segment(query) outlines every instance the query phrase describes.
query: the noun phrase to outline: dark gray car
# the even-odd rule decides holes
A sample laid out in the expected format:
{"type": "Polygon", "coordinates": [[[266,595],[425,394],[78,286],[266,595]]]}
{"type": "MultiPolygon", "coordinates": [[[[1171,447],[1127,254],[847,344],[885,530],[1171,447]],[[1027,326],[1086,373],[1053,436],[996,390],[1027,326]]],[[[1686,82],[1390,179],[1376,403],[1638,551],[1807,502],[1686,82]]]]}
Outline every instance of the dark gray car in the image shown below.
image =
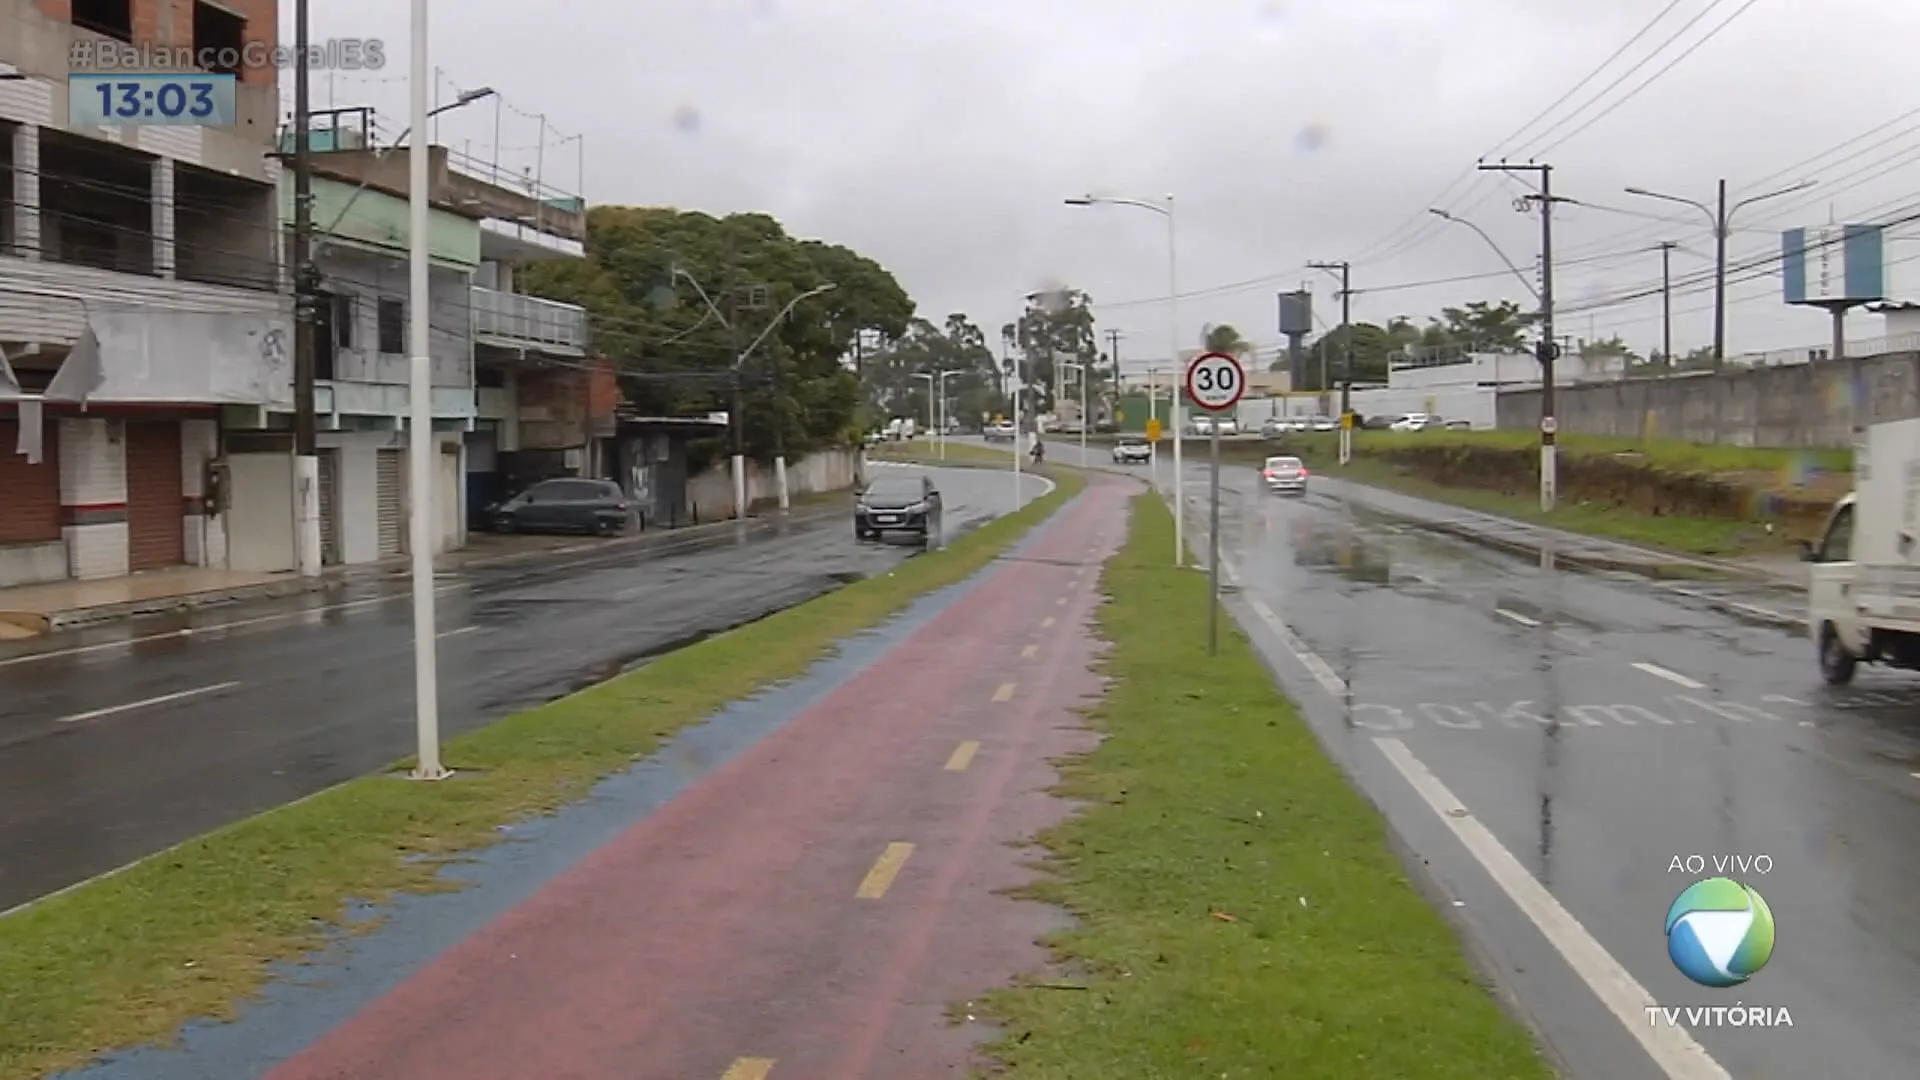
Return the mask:
{"type": "Polygon", "coordinates": [[[546,533],[582,533],[612,535],[625,531],[632,518],[632,510],[624,493],[617,484],[609,481],[563,478],[540,481],[493,509],[491,516],[493,527],[499,532],[546,533]]]}
{"type": "Polygon", "coordinates": [[[880,539],[885,532],[905,532],[916,534],[930,547],[937,542],[942,533],[942,496],[930,478],[922,474],[894,474],[881,475],[871,481],[859,497],[855,509],[854,531],[858,539],[880,539]]]}

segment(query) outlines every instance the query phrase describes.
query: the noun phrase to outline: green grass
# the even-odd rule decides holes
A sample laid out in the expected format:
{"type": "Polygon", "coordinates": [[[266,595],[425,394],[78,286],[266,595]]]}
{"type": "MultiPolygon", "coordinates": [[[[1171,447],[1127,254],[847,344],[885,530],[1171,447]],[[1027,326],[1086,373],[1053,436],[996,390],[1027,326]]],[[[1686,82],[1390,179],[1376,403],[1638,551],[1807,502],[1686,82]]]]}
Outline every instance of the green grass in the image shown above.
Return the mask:
{"type": "Polygon", "coordinates": [[[946,457],[942,459],[937,446],[926,440],[915,440],[905,442],[883,443],[869,449],[868,457],[878,460],[900,461],[932,466],[1011,468],[1012,452],[1006,449],[951,442],[946,446],[946,457]]]}
{"type": "Polygon", "coordinates": [[[1313,468],[1329,476],[1558,529],[1660,549],[1680,554],[1726,558],[1788,551],[1788,540],[1783,533],[1768,533],[1754,522],[1719,519],[1645,515],[1617,507],[1562,501],[1552,512],[1541,512],[1537,498],[1474,488],[1442,485],[1408,473],[1387,462],[1357,455],[1347,466],[1338,466],[1335,452],[1303,454],[1313,468]]]}
{"type": "Polygon", "coordinates": [[[1239,633],[1227,634],[1218,657],[1205,655],[1205,577],[1166,566],[1171,518],[1158,499],[1140,497],[1127,547],[1104,570],[1109,601],[1100,612],[1110,690],[1092,715],[1107,737],[1098,750],[1068,766],[1064,790],[1090,807],[1044,837],[1053,874],[1035,893],[1076,913],[1079,925],[1050,942],[1084,991],[1052,985],[1011,989],[990,996],[987,1010],[1005,1029],[990,1051],[1016,1080],[1118,1080],[1169,1077],[1310,1080],[1545,1080],[1552,1075],[1526,1032],[1476,979],[1451,928],[1426,902],[1389,849],[1380,814],[1350,787],[1239,633]]]}
{"type": "Polygon", "coordinates": [[[888,618],[925,593],[960,581],[982,568],[1079,490],[1082,478],[1062,470],[1054,492],[896,570],[667,656],[636,672],[450,741],[444,756],[461,773],[440,784],[416,784],[386,776],[362,778],[201,837],[114,875],[0,920],[0,1078],[19,1080],[82,1064],[101,1051],[167,1039],[189,1018],[226,1016],[265,981],[267,962],[304,955],[340,926],[346,901],[445,890],[437,865],[496,842],[500,826],[577,800],[597,781],[654,752],[662,739],[767,684],[799,676],[845,637],[888,618]]]}

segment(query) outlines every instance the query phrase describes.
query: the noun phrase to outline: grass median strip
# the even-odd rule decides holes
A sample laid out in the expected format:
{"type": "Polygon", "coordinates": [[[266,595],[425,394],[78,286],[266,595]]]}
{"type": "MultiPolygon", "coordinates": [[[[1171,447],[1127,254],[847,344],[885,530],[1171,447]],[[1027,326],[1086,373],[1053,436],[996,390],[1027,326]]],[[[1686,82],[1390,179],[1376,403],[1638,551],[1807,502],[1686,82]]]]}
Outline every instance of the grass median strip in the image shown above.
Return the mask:
{"type": "Polygon", "coordinates": [[[903,462],[935,467],[965,467],[1012,468],[1012,450],[959,443],[948,443],[944,459],[938,447],[922,440],[916,442],[882,443],[869,449],[868,455],[875,460],[903,462]]]}
{"type": "Polygon", "coordinates": [[[583,795],[593,784],[656,750],[663,739],[763,686],[799,676],[847,636],[882,622],[928,592],[959,582],[984,567],[1081,489],[1079,475],[1060,471],[1054,492],[897,569],[659,659],[645,668],[570,697],[505,719],[449,742],[445,758],[463,777],[425,786],[378,776],[356,780],[197,838],[143,862],[0,919],[0,1079],[21,1080],[80,1065],[106,1050],[170,1039],[190,1018],[225,1016],[266,981],[268,963],[303,956],[342,928],[347,902],[452,889],[437,873],[443,860],[493,844],[502,825],[555,809],[583,795]]]}
{"type": "Polygon", "coordinates": [[[1052,941],[1064,968],[1085,978],[1083,993],[1049,985],[1013,988],[990,996],[987,1011],[1005,1026],[990,1051],[1016,1080],[1185,1076],[1284,1076],[1291,1080],[1453,1080],[1545,1080],[1552,1074],[1525,1031],[1477,981],[1452,930],[1409,880],[1387,842],[1381,817],[1328,758],[1241,635],[1229,634],[1216,658],[1205,652],[1205,579],[1165,565],[1173,524],[1163,504],[1147,495],[1136,500],[1129,543],[1105,569],[1100,625],[1112,648],[1103,663],[1111,688],[1092,715],[1107,737],[1096,751],[1067,766],[1064,790],[1089,807],[1043,837],[1053,873],[1033,893],[1074,912],[1079,924],[1052,941]]]}

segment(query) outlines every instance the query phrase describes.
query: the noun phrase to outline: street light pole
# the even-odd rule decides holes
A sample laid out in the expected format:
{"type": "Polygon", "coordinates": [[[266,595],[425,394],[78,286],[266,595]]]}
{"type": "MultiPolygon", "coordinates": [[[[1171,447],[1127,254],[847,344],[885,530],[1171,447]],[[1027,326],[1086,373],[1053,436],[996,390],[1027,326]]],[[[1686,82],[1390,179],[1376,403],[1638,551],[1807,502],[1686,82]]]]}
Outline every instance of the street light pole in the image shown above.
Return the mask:
{"type": "Polygon", "coordinates": [[[291,255],[295,309],[294,366],[294,476],[296,565],[302,577],[315,577],[321,573],[321,525],[319,518],[316,395],[316,286],[312,255],[313,218],[309,36],[309,0],[296,0],[295,16],[293,199],[294,222],[291,255]]]}
{"type": "Polygon", "coordinates": [[[1733,215],[1746,206],[1807,189],[1816,185],[1818,181],[1806,179],[1792,185],[1747,198],[1728,206],[1727,181],[1723,178],[1717,182],[1716,204],[1712,208],[1700,201],[1637,187],[1624,188],[1627,194],[1691,206],[1707,216],[1715,239],[1715,273],[1713,331],[1713,358],[1716,369],[1725,362],[1725,334],[1727,258],[1726,247],[1733,215]]]}
{"type": "MultiPolygon", "coordinates": [[[[1554,335],[1552,217],[1554,205],[1557,200],[1551,189],[1552,166],[1544,163],[1499,163],[1480,164],[1480,171],[1531,172],[1539,177],[1538,193],[1526,196],[1516,205],[1521,209],[1538,206],[1541,222],[1540,286],[1535,294],[1539,301],[1541,336],[1536,352],[1542,375],[1540,436],[1540,504],[1543,511],[1553,511],[1557,502],[1557,419],[1554,368],[1560,349],[1554,335]]],[[[1470,222],[1465,222],[1485,239],[1487,235],[1470,222]]],[[[1519,273],[1507,259],[1509,267],[1519,273]]]]}
{"type": "Polygon", "coordinates": [[[1065,199],[1066,204],[1074,206],[1119,205],[1141,208],[1165,217],[1167,233],[1167,295],[1169,312],[1170,360],[1175,372],[1175,381],[1168,419],[1174,435],[1174,473],[1173,482],[1175,537],[1175,567],[1184,567],[1186,556],[1184,533],[1186,510],[1184,496],[1183,450],[1183,428],[1184,406],[1182,401],[1184,368],[1181,358],[1181,336],[1179,328],[1176,203],[1172,193],[1164,197],[1164,204],[1146,200],[1118,197],[1097,197],[1089,194],[1082,197],[1065,199]]]}
{"type": "MultiPolygon", "coordinates": [[[[801,293],[787,303],[737,358],[733,366],[738,373],[752,353],[801,302],[836,289],[836,283],[827,283],[801,293]]],[[[783,446],[776,448],[775,472],[778,507],[783,511],[790,508],[790,495],[787,473],[787,461],[783,446]]],[[[736,493],[743,503],[740,516],[744,518],[744,460],[736,461],[736,493]]],[[[776,427],[776,443],[784,443],[776,427]]],[[[775,424],[779,424],[781,419],[776,409],[775,424]]],[[[777,359],[770,358],[770,364],[777,365],[777,359]]],[[[736,375],[736,387],[740,381],[736,375]]],[[[778,385],[777,376],[773,384],[778,385]]]]}
{"type": "MultiPolygon", "coordinates": [[[[409,452],[411,469],[410,522],[416,711],[417,761],[412,777],[424,780],[439,780],[450,774],[441,762],[437,689],[436,619],[433,565],[437,459],[434,445],[430,341],[429,139],[414,140],[409,151],[409,223],[410,409],[409,452]]],[[[412,0],[410,90],[412,130],[424,131],[428,119],[431,72],[428,49],[428,0],[412,0]]]]}
{"type": "Polygon", "coordinates": [[[1351,315],[1350,261],[1310,262],[1308,267],[1336,274],[1340,283],[1341,323],[1343,342],[1343,363],[1340,408],[1340,427],[1338,459],[1342,466],[1350,463],[1352,454],[1351,393],[1354,351],[1351,315]]]}

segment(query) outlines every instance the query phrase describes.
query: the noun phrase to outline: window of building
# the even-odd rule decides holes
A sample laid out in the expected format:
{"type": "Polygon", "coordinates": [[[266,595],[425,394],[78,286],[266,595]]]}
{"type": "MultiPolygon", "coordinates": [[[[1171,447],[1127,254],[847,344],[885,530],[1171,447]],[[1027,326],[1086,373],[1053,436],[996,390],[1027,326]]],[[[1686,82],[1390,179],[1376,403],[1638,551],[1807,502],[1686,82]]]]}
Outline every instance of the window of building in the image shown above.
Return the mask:
{"type": "Polygon", "coordinates": [[[71,21],[74,26],[125,42],[132,43],[133,37],[132,0],[71,0],[71,21]]]}
{"type": "Polygon", "coordinates": [[[331,294],[331,306],[334,331],[334,342],[339,349],[350,350],[354,348],[355,330],[357,311],[356,298],[351,294],[331,294]]]}
{"type": "Polygon", "coordinates": [[[241,51],[245,43],[246,19],[208,3],[194,2],[193,7],[193,43],[199,60],[212,73],[240,76],[241,51]]]}
{"type": "Polygon", "coordinates": [[[390,355],[403,355],[406,350],[406,318],[405,303],[397,299],[382,298],[378,301],[377,316],[378,348],[380,353],[390,355]]]}

